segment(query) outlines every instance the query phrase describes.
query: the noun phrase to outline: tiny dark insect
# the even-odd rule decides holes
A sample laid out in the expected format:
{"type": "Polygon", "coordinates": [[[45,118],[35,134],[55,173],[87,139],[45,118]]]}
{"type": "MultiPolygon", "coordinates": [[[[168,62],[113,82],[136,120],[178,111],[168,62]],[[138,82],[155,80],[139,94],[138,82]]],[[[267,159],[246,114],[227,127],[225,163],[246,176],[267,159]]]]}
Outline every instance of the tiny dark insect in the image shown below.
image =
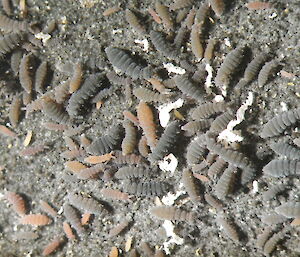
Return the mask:
{"type": "Polygon", "coordinates": [[[130,196],[126,193],[122,192],[121,191],[109,188],[104,188],[102,189],[101,190],[101,194],[105,197],[110,199],[119,200],[127,201],[130,200],[130,196]]]}
{"type": "Polygon", "coordinates": [[[95,155],[102,155],[108,153],[109,153],[116,148],[116,147],[120,141],[121,135],[122,130],[120,125],[115,125],[110,129],[110,133],[103,136],[102,136],[91,143],[87,148],[87,152],[88,152],[95,155]]]}
{"type": "Polygon", "coordinates": [[[99,93],[94,96],[91,102],[94,103],[102,102],[102,101],[115,93],[118,88],[114,86],[110,86],[112,87],[102,89],[99,93]]]}
{"type": "Polygon", "coordinates": [[[169,11],[168,8],[159,1],[156,1],[155,5],[155,9],[158,15],[159,15],[162,20],[164,27],[168,30],[172,30],[174,25],[169,11]]]}
{"type": "Polygon", "coordinates": [[[202,160],[203,160],[206,153],[207,152],[205,146],[205,140],[204,136],[199,136],[201,137],[196,137],[195,139],[191,141],[187,148],[186,160],[187,160],[188,165],[193,166],[191,165],[197,164],[202,160]]]}
{"type": "Polygon", "coordinates": [[[210,4],[212,9],[219,18],[223,13],[225,8],[224,0],[209,0],[209,4],[210,4]]]}
{"type": "Polygon", "coordinates": [[[188,72],[192,72],[193,73],[197,68],[195,65],[191,64],[188,60],[184,59],[182,60],[180,60],[180,66],[183,68],[188,72]]]}
{"type": "Polygon", "coordinates": [[[231,76],[234,72],[239,66],[243,58],[244,52],[244,48],[242,47],[238,47],[227,54],[220,68],[218,69],[215,81],[217,87],[222,88],[228,86],[231,76]]]}
{"type": "Polygon", "coordinates": [[[14,97],[9,109],[9,117],[10,123],[11,123],[13,127],[17,127],[17,126],[19,122],[21,110],[21,100],[19,96],[17,95],[14,97]]]}
{"type": "Polygon", "coordinates": [[[48,150],[48,146],[44,144],[39,144],[37,145],[25,148],[25,149],[19,152],[20,156],[32,156],[42,152],[46,150],[47,148],[48,150]]]}
{"type": "Polygon", "coordinates": [[[208,3],[206,1],[202,3],[201,4],[197,11],[196,10],[195,20],[200,24],[204,24],[206,19],[208,18],[210,12],[210,8],[208,3]]]}
{"type": "Polygon", "coordinates": [[[206,194],[208,193],[204,194],[204,198],[207,203],[218,211],[222,211],[224,207],[224,205],[217,199],[210,194],[206,194]]]}
{"type": "Polygon", "coordinates": [[[207,74],[206,69],[204,64],[203,63],[198,65],[197,64],[197,68],[198,69],[194,70],[192,77],[192,80],[197,83],[203,83],[203,77],[204,79],[207,75],[205,74],[207,74]]]}
{"type": "Polygon", "coordinates": [[[147,168],[140,166],[123,166],[125,167],[121,167],[115,174],[115,177],[119,179],[125,179],[136,178],[149,177],[153,171],[148,168],[147,168]]]}
{"type": "Polygon", "coordinates": [[[6,35],[0,39],[0,57],[2,57],[6,54],[10,52],[19,45],[24,38],[24,35],[22,34],[16,33],[13,33],[6,35]]]}
{"type": "Polygon", "coordinates": [[[121,233],[129,226],[130,222],[131,221],[126,220],[122,222],[110,230],[109,233],[108,237],[114,237],[120,234],[121,233]]]}
{"type": "Polygon", "coordinates": [[[132,82],[130,78],[125,77],[125,78],[120,76],[114,71],[110,71],[106,73],[106,76],[111,83],[114,84],[122,86],[130,85],[132,82]]]}
{"type": "Polygon", "coordinates": [[[263,87],[267,82],[269,78],[271,73],[279,64],[277,60],[272,60],[272,61],[265,63],[261,70],[260,71],[258,75],[258,83],[259,87],[263,87]]]}
{"type": "Polygon", "coordinates": [[[10,65],[12,70],[13,70],[15,76],[18,76],[20,63],[23,55],[23,52],[20,50],[16,49],[15,52],[14,50],[11,56],[11,60],[9,61],[11,61],[10,65]]]}
{"type": "Polygon", "coordinates": [[[26,214],[26,208],[24,199],[18,194],[13,192],[7,192],[5,195],[5,197],[10,204],[12,204],[12,208],[13,208],[15,212],[22,216],[26,214]]]}
{"type": "Polygon", "coordinates": [[[120,165],[124,164],[135,165],[144,163],[144,158],[143,160],[142,156],[134,154],[129,154],[124,156],[121,151],[114,151],[114,154],[115,158],[111,160],[116,164],[120,165]]]}
{"type": "Polygon", "coordinates": [[[178,136],[180,132],[180,130],[179,126],[180,122],[178,121],[172,121],[166,128],[161,137],[158,141],[156,146],[153,148],[152,152],[148,157],[151,162],[159,161],[160,160],[169,152],[172,147],[176,143],[176,139],[178,136]]]}
{"type": "Polygon", "coordinates": [[[173,11],[187,7],[191,5],[192,5],[193,1],[194,0],[174,0],[174,1],[169,7],[170,10],[173,11]]]}
{"type": "Polygon", "coordinates": [[[234,166],[230,165],[223,173],[219,180],[218,181],[215,187],[215,192],[217,196],[219,199],[223,199],[232,191],[234,183],[235,175],[236,168],[234,166]]]}
{"type": "Polygon", "coordinates": [[[37,69],[35,75],[35,90],[38,92],[42,94],[43,92],[46,79],[47,73],[47,62],[45,61],[41,63],[37,69]]]}
{"type": "Polygon", "coordinates": [[[277,214],[268,214],[270,215],[265,214],[263,216],[262,214],[261,221],[264,223],[268,225],[273,225],[282,223],[286,221],[288,219],[285,216],[277,214]]]}
{"type": "Polygon", "coordinates": [[[149,102],[165,102],[168,98],[168,96],[163,94],[161,94],[157,92],[155,92],[146,88],[139,87],[141,88],[135,88],[133,89],[133,93],[140,101],[149,102]]]}
{"type": "Polygon", "coordinates": [[[92,179],[97,177],[99,173],[104,172],[104,165],[102,164],[98,164],[91,167],[83,169],[76,173],[76,176],[80,179],[92,179]]]}
{"type": "Polygon", "coordinates": [[[214,132],[215,133],[219,133],[225,129],[230,121],[234,119],[235,116],[234,115],[231,111],[228,111],[218,116],[211,124],[210,131],[214,132]]]}
{"type": "Polygon", "coordinates": [[[221,216],[217,216],[216,220],[219,225],[223,228],[224,232],[228,237],[234,241],[239,241],[239,236],[237,231],[235,225],[229,223],[226,219],[221,216]]]}
{"type": "Polygon", "coordinates": [[[183,130],[187,132],[188,132],[188,136],[194,135],[195,134],[201,131],[208,129],[211,125],[211,120],[207,119],[203,120],[195,121],[191,121],[187,123],[183,126],[180,128],[183,130]]]}
{"type": "Polygon", "coordinates": [[[208,176],[211,178],[212,178],[216,175],[220,174],[226,167],[227,166],[227,162],[221,158],[219,157],[217,157],[216,161],[210,165],[209,169],[207,171],[208,176]]]}
{"type": "Polygon", "coordinates": [[[203,101],[204,92],[203,91],[199,86],[194,84],[190,81],[189,76],[185,75],[180,75],[182,76],[176,76],[174,79],[176,85],[179,90],[187,96],[199,101],[203,101]]]}
{"type": "Polygon", "coordinates": [[[57,250],[64,241],[63,239],[59,238],[55,238],[55,239],[51,241],[48,245],[46,245],[42,253],[43,256],[47,256],[51,254],[57,250]]]}
{"type": "Polygon", "coordinates": [[[43,113],[44,111],[45,115],[52,119],[54,121],[63,124],[67,124],[71,122],[71,121],[70,117],[62,105],[56,102],[49,97],[45,97],[42,104],[43,108],[43,113]]]}
{"type": "Polygon", "coordinates": [[[69,92],[72,93],[73,93],[79,89],[81,85],[83,74],[82,67],[80,63],[75,63],[73,67],[73,74],[70,80],[69,87],[69,92]]]}
{"type": "Polygon", "coordinates": [[[291,201],[289,202],[283,203],[283,204],[275,208],[275,212],[278,214],[282,215],[288,218],[300,218],[300,202],[291,201]]]}
{"type": "Polygon", "coordinates": [[[125,50],[118,48],[110,46],[105,49],[106,54],[108,59],[113,66],[120,70],[124,73],[129,76],[133,79],[148,79],[152,77],[152,68],[149,66],[145,66],[137,63],[132,56],[128,54],[125,50]]]}
{"type": "Polygon", "coordinates": [[[139,141],[138,146],[138,150],[141,155],[142,156],[146,158],[147,158],[150,151],[149,146],[148,148],[147,140],[145,136],[142,136],[139,141]]]}
{"type": "Polygon", "coordinates": [[[242,78],[236,86],[237,87],[244,87],[256,77],[264,62],[267,60],[268,56],[269,55],[262,53],[264,54],[260,54],[253,59],[247,66],[245,70],[243,78],[242,78]]]}
{"type": "Polygon", "coordinates": [[[63,209],[64,211],[64,215],[68,221],[69,221],[72,227],[76,230],[79,235],[80,233],[80,235],[84,233],[84,229],[82,225],[81,226],[81,221],[78,214],[76,209],[70,205],[68,204],[64,204],[63,209]]]}
{"type": "Polygon", "coordinates": [[[145,28],[141,23],[135,14],[131,10],[127,9],[126,8],[125,15],[126,20],[133,29],[135,31],[141,34],[144,34],[146,32],[145,28]]]}
{"type": "Polygon", "coordinates": [[[28,55],[24,55],[21,60],[19,70],[19,77],[20,83],[22,87],[27,93],[31,93],[32,89],[32,86],[33,82],[31,77],[30,66],[31,54],[26,54],[28,55]]]}
{"type": "Polygon", "coordinates": [[[268,240],[272,233],[272,231],[271,227],[266,227],[262,233],[257,236],[256,245],[258,248],[262,249],[266,242],[268,240]]]}
{"type": "Polygon", "coordinates": [[[196,180],[194,177],[192,172],[188,169],[184,169],[183,171],[181,180],[184,186],[184,187],[188,194],[192,202],[197,205],[200,203],[201,199],[201,197],[199,193],[199,189],[197,187],[196,180]]]}
{"type": "Polygon", "coordinates": [[[158,206],[150,209],[150,213],[157,218],[163,220],[169,220],[182,221],[187,222],[193,224],[195,220],[195,213],[186,211],[185,210],[170,206],[158,206]]]}
{"type": "Polygon", "coordinates": [[[41,214],[29,214],[24,216],[20,219],[20,223],[26,225],[41,226],[47,225],[51,223],[52,221],[48,216],[41,214]]]}
{"type": "Polygon", "coordinates": [[[294,160],[287,160],[282,159],[278,160],[273,160],[266,165],[263,169],[264,174],[274,177],[284,177],[298,175],[300,174],[300,161],[294,160]]]}
{"type": "Polygon", "coordinates": [[[56,217],[58,214],[56,210],[46,202],[42,200],[40,200],[40,203],[39,201],[42,210],[48,214],[54,216],[52,217],[56,217]]]}
{"type": "Polygon", "coordinates": [[[56,87],[55,86],[54,93],[54,98],[57,103],[61,104],[65,102],[68,99],[70,95],[69,88],[70,81],[68,80],[61,83],[61,84],[56,87]]]}
{"type": "Polygon", "coordinates": [[[96,215],[102,214],[105,210],[105,209],[101,203],[100,203],[96,200],[90,197],[85,197],[79,194],[73,193],[69,193],[68,196],[68,198],[71,204],[76,207],[84,210],[92,214],[98,214],[96,215]]]}
{"type": "Polygon", "coordinates": [[[137,142],[137,133],[136,129],[133,125],[133,123],[128,120],[124,120],[123,122],[123,126],[125,130],[125,136],[122,142],[121,146],[123,155],[131,154],[134,150],[136,148],[137,142]]]}
{"type": "Polygon", "coordinates": [[[274,251],[277,244],[285,235],[286,233],[290,228],[287,228],[274,234],[273,235],[270,239],[267,240],[264,246],[263,253],[267,256],[274,251]]]}
{"type": "Polygon", "coordinates": [[[263,199],[264,201],[268,201],[272,199],[278,194],[286,190],[287,189],[287,185],[283,184],[278,184],[280,185],[276,185],[272,187],[265,192],[263,194],[263,199]]]}
{"type": "Polygon", "coordinates": [[[2,5],[3,9],[8,16],[12,15],[13,14],[12,5],[11,1],[9,0],[2,0],[2,5]]]}
{"type": "Polygon", "coordinates": [[[99,82],[100,78],[104,75],[101,73],[97,73],[91,75],[86,78],[83,84],[80,88],[80,89],[73,93],[70,98],[67,107],[67,112],[68,112],[70,116],[74,116],[78,115],[80,111],[87,102],[88,104],[88,100],[92,98],[99,90],[102,86],[102,82],[99,82]]]}
{"type": "Polygon", "coordinates": [[[161,196],[167,193],[167,184],[163,182],[158,181],[140,182],[136,182],[130,181],[132,182],[127,182],[125,185],[125,191],[128,193],[138,196],[144,196],[148,197],[161,196]]]}
{"type": "Polygon", "coordinates": [[[154,116],[151,108],[144,102],[140,102],[138,106],[137,107],[137,116],[141,127],[142,127],[144,134],[147,139],[147,142],[149,146],[153,148],[156,145],[157,141],[156,130],[156,126],[154,122],[154,116]]]}
{"type": "Polygon", "coordinates": [[[300,108],[296,108],[291,110],[283,112],[277,115],[266,123],[263,127],[263,129],[261,133],[261,138],[266,138],[276,136],[280,134],[288,127],[296,123],[300,118],[300,108]]]}
{"type": "Polygon", "coordinates": [[[160,32],[151,30],[153,31],[150,32],[150,38],[152,43],[157,50],[164,56],[168,58],[173,60],[177,60],[179,55],[172,45],[167,42],[164,35],[160,32]]]}
{"type": "Polygon", "coordinates": [[[55,19],[50,19],[52,20],[48,20],[43,29],[42,32],[46,34],[51,34],[56,28],[57,23],[55,19]]]}
{"type": "Polygon", "coordinates": [[[272,150],[276,153],[280,155],[282,155],[288,158],[288,159],[299,160],[300,160],[300,149],[297,148],[287,143],[279,142],[277,143],[271,143],[270,146],[272,150]]]}
{"type": "Polygon", "coordinates": [[[209,118],[209,117],[218,113],[221,113],[227,110],[227,104],[224,102],[209,102],[207,103],[201,104],[200,106],[193,110],[191,115],[194,120],[200,120],[204,118],[209,118]]]}
{"type": "Polygon", "coordinates": [[[214,135],[210,133],[206,133],[206,137],[207,147],[208,149],[216,154],[217,154],[227,162],[239,168],[244,169],[241,178],[241,183],[244,184],[248,183],[250,181],[254,178],[256,171],[249,159],[243,154],[239,152],[229,149],[224,148],[224,147],[219,144],[216,143],[215,139],[213,139],[214,135]]]}
{"type": "Polygon", "coordinates": [[[180,49],[183,44],[186,37],[188,31],[187,30],[186,26],[182,23],[181,27],[179,28],[175,37],[173,43],[176,49],[180,49]]]}
{"type": "Polygon", "coordinates": [[[216,142],[212,133],[206,133],[206,138],[207,148],[212,152],[218,155],[226,161],[232,164],[237,167],[241,168],[245,168],[249,165],[249,161],[247,157],[240,153],[236,151],[229,149],[224,148],[224,147],[216,142]]]}
{"type": "Polygon", "coordinates": [[[203,51],[204,53],[202,42],[202,36],[201,32],[202,28],[202,24],[198,23],[194,23],[192,27],[191,36],[190,35],[191,47],[192,51],[195,56],[198,60],[203,58],[203,51]]]}
{"type": "Polygon", "coordinates": [[[4,15],[0,14],[0,29],[5,32],[8,33],[14,32],[15,33],[23,32],[27,32],[29,28],[29,26],[27,22],[25,21],[19,22],[21,21],[13,20],[4,15]]]}

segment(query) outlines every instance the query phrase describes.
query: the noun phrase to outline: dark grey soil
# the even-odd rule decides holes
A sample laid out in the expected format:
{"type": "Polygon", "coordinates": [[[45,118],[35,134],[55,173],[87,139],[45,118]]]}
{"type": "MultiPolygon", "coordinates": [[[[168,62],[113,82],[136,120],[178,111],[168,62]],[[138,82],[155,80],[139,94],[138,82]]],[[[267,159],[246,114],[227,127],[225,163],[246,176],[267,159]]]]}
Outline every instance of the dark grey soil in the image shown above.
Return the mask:
{"type": "MultiPolygon", "coordinates": [[[[269,0],[274,8],[258,11],[248,10],[244,5],[251,0],[237,1],[224,0],[227,8],[224,14],[219,20],[211,12],[212,19],[207,29],[206,38],[215,38],[219,42],[212,65],[215,72],[229,51],[238,46],[247,45],[253,56],[268,52],[272,58],[279,58],[282,69],[296,75],[295,79],[281,77],[279,72],[261,89],[255,81],[242,90],[241,95],[237,95],[231,89],[227,100],[235,100],[238,106],[245,101],[249,92],[253,92],[255,96],[254,103],[246,114],[246,119],[240,127],[245,138],[241,146],[257,164],[257,178],[259,189],[257,193],[252,194],[252,185],[240,188],[225,201],[225,211],[239,228],[241,241],[237,243],[230,240],[215,222],[216,213],[204,202],[197,210],[201,218],[197,228],[180,223],[176,225],[176,233],[185,240],[185,244],[171,247],[171,256],[263,256],[261,250],[255,247],[257,236],[265,226],[260,220],[262,213],[272,213],[274,207],[286,201],[299,199],[300,181],[296,178],[282,180],[290,183],[290,190],[275,200],[267,203],[262,201],[262,192],[280,181],[261,176],[261,168],[273,158],[266,141],[258,137],[263,125],[276,114],[281,112],[286,105],[288,109],[299,107],[300,85],[300,4],[298,0],[269,0]],[[224,43],[229,40],[231,47],[224,43]]],[[[65,63],[81,62],[84,66],[85,74],[113,70],[104,53],[104,48],[111,45],[124,48],[137,53],[152,65],[162,67],[162,63],[169,61],[160,55],[151,45],[148,53],[144,52],[141,45],[134,43],[135,38],[141,40],[149,36],[139,36],[130,28],[125,19],[125,9],[130,8],[138,13],[145,21],[148,31],[152,28],[163,30],[162,26],[154,23],[147,11],[150,6],[154,8],[154,0],[137,1],[69,0],[50,0],[46,1],[28,0],[29,12],[28,20],[43,25],[51,19],[56,19],[59,24],[49,41],[36,54],[40,60],[47,60],[53,72],[53,77],[49,89],[68,79],[69,75],[58,69],[65,63]],[[121,3],[121,11],[107,17],[102,16],[104,9],[121,3]],[[93,3],[91,9],[83,4],[93,3]]],[[[68,192],[82,192],[93,195],[96,199],[103,199],[99,192],[104,186],[123,189],[118,181],[104,182],[100,180],[79,181],[70,179],[64,167],[65,160],[59,154],[67,149],[61,132],[49,131],[41,125],[49,120],[40,112],[35,112],[27,118],[23,117],[15,131],[18,136],[15,140],[1,135],[0,164],[3,168],[0,172],[0,189],[1,197],[7,191],[19,192],[26,196],[27,203],[32,213],[40,213],[39,200],[43,199],[59,209],[63,206],[68,192]],[[18,156],[23,147],[23,142],[28,130],[33,130],[33,144],[46,143],[50,145],[49,150],[36,156],[27,158],[18,156]]],[[[127,239],[133,236],[133,247],[138,250],[141,242],[146,240],[152,246],[161,247],[167,239],[161,232],[162,222],[149,215],[149,208],[155,205],[154,199],[137,198],[133,203],[107,200],[113,208],[113,214],[101,217],[95,217],[87,229],[87,233],[76,242],[68,241],[54,256],[107,256],[112,246],[116,246],[124,252],[124,246],[127,239]],[[108,238],[108,231],[125,218],[134,220],[129,230],[114,238],[108,238]]],[[[49,241],[58,236],[63,236],[62,225],[64,219],[63,214],[50,225],[35,229],[41,237],[32,241],[13,241],[13,235],[19,231],[32,231],[31,227],[18,224],[18,216],[11,209],[5,200],[0,200],[0,256],[41,256],[42,249],[49,241]]],[[[134,111],[138,101],[133,97],[131,102],[127,101],[123,91],[118,91],[107,99],[99,110],[93,107],[87,114],[83,122],[86,128],[84,133],[90,138],[94,139],[106,133],[110,126],[123,120],[122,110],[134,111]]],[[[1,62],[0,123],[9,127],[8,112],[13,96],[22,91],[17,78],[13,77],[9,64],[9,55],[1,62]]],[[[272,256],[300,256],[299,237],[299,228],[292,228],[274,251],[272,256]]],[[[182,169],[185,165],[186,139],[184,145],[175,151],[180,163],[173,177],[165,173],[160,176],[173,185],[175,193],[178,189],[182,169]]],[[[195,105],[186,100],[184,106],[180,111],[186,119],[190,120],[189,113],[190,107],[195,105]]],[[[299,130],[294,128],[286,131],[286,135],[279,138],[299,137],[299,130]]],[[[190,201],[181,206],[188,210],[196,209],[190,201]]],[[[274,226],[275,233],[288,225],[290,220],[282,225],[274,226]]],[[[191,62],[196,62],[189,48],[182,51],[187,52],[191,62]]],[[[236,74],[230,87],[232,89],[242,74],[236,74]]],[[[208,193],[214,182],[202,186],[208,193]]],[[[137,86],[145,82],[135,81],[132,86],[137,86]]],[[[15,6],[16,19],[19,12],[15,6]]],[[[167,0],[164,4],[168,5],[171,1],[167,0]]],[[[129,256],[127,252],[120,256],[129,256]]],[[[195,1],[198,8],[200,1],[195,1]]],[[[176,204],[182,204],[180,199],[176,204]]]]}

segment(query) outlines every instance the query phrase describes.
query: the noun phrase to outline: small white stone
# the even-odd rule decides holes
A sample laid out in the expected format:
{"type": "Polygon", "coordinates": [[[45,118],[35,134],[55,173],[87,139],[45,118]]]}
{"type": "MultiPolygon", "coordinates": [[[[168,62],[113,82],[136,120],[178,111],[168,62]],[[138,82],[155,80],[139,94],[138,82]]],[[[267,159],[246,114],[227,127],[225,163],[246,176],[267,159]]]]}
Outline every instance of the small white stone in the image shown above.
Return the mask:
{"type": "Polygon", "coordinates": [[[208,75],[207,75],[205,84],[206,88],[209,88],[213,86],[212,81],[213,73],[213,69],[211,65],[210,64],[206,64],[205,67],[206,72],[207,70],[208,75]]]}
{"type": "Polygon", "coordinates": [[[229,47],[231,47],[231,44],[229,38],[224,38],[224,44],[229,47]]]}
{"type": "Polygon", "coordinates": [[[159,166],[162,171],[172,172],[170,173],[173,175],[178,165],[178,161],[176,157],[175,157],[172,153],[168,155],[164,157],[165,158],[161,161],[159,161],[159,166]]]}
{"type": "Polygon", "coordinates": [[[249,92],[248,96],[246,100],[237,111],[236,115],[236,119],[232,120],[228,123],[227,128],[220,133],[218,137],[218,140],[224,140],[227,142],[241,142],[243,139],[244,138],[240,136],[235,133],[234,132],[234,127],[242,122],[245,118],[245,113],[249,106],[250,106],[253,104],[254,96],[253,92],[249,92]]]}
{"type": "Polygon", "coordinates": [[[281,107],[281,110],[284,111],[288,111],[288,105],[286,103],[282,102],[280,103],[281,107]]]}
{"type": "Polygon", "coordinates": [[[168,192],[166,196],[163,196],[161,200],[165,205],[172,206],[175,202],[176,198],[177,200],[179,196],[186,194],[186,191],[184,190],[180,190],[178,191],[174,194],[170,192],[168,192]]]}
{"type": "Polygon", "coordinates": [[[182,107],[184,100],[182,99],[178,99],[177,101],[168,103],[162,105],[157,108],[159,112],[159,117],[160,123],[162,127],[166,127],[170,119],[170,114],[171,110],[176,109],[182,107]]]}
{"type": "Polygon", "coordinates": [[[147,39],[139,40],[137,39],[133,41],[137,44],[139,44],[143,46],[143,51],[148,52],[149,48],[149,41],[147,39]]]}
{"type": "Polygon", "coordinates": [[[172,222],[167,220],[162,224],[166,232],[166,235],[171,238],[167,241],[163,243],[163,245],[165,253],[169,255],[171,253],[170,248],[173,244],[180,245],[181,245],[184,243],[184,239],[180,237],[174,233],[174,226],[172,222]]]}
{"type": "Polygon", "coordinates": [[[46,34],[42,32],[35,34],[35,38],[39,39],[40,41],[41,39],[44,46],[47,42],[51,37],[51,36],[50,34],[46,34]]]}
{"type": "Polygon", "coordinates": [[[269,16],[270,19],[273,19],[277,17],[278,15],[278,14],[274,12],[275,13],[273,13],[270,15],[269,16]]]}
{"type": "Polygon", "coordinates": [[[224,97],[221,95],[217,95],[214,97],[214,101],[217,102],[223,102],[224,101],[224,97]]]}
{"type": "Polygon", "coordinates": [[[163,63],[164,68],[169,72],[167,73],[173,73],[177,74],[182,75],[186,73],[186,70],[180,67],[176,66],[171,63],[163,63]]]}
{"type": "Polygon", "coordinates": [[[255,194],[259,192],[259,190],[258,181],[254,180],[253,183],[253,188],[252,193],[255,194]]]}
{"type": "Polygon", "coordinates": [[[113,29],[112,32],[113,35],[118,34],[122,34],[123,32],[123,30],[121,29],[113,29]]]}

